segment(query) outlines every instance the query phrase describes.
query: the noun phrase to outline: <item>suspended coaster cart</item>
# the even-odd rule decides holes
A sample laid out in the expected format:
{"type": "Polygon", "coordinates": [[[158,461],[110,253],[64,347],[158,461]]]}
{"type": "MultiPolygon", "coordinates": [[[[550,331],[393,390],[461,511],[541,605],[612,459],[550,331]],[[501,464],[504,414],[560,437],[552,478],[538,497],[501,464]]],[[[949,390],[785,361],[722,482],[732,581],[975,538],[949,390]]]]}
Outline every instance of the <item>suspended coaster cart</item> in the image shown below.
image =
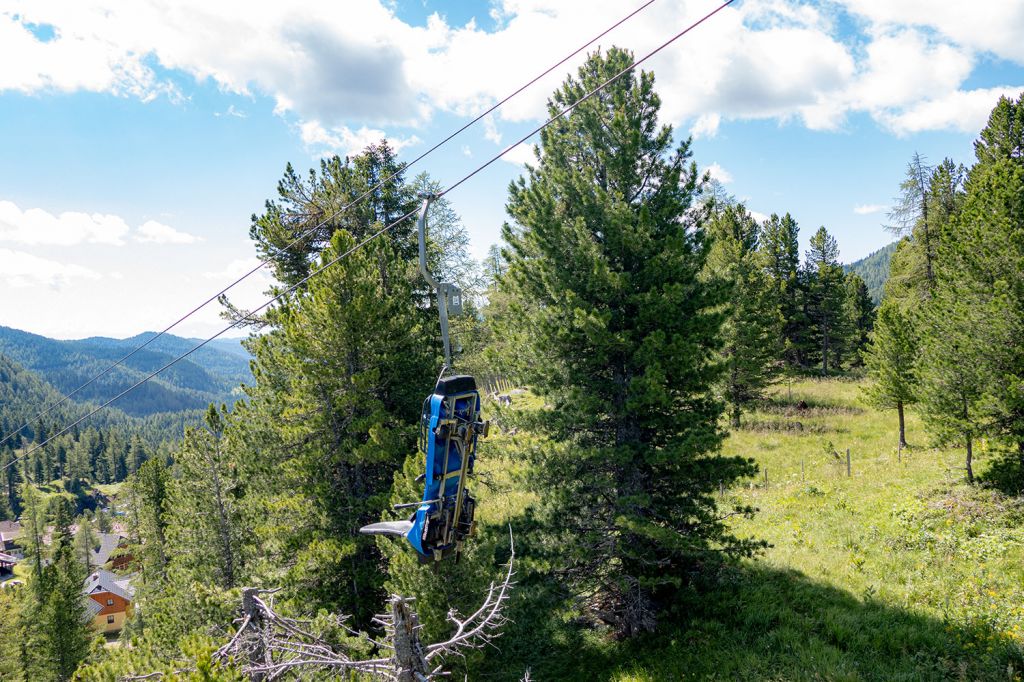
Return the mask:
{"type": "Polygon", "coordinates": [[[457,557],[463,541],[473,533],[476,502],[466,487],[466,477],[473,472],[478,436],[487,437],[489,422],[481,420],[481,401],[475,379],[468,375],[444,376],[452,366],[448,314],[450,310],[457,314],[461,312],[461,292],[455,284],[439,282],[428,270],[426,256],[426,214],[436,195],[425,193],[418,219],[419,259],[421,273],[437,294],[445,362],[433,393],[424,402],[420,426],[419,446],[426,456],[425,472],[416,479],[424,483],[422,502],[396,505],[395,509],[416,508],[408,520],[378,522],[360,528],[362,534],[404,537],[418,554],[421,562],[439,561],[450,555],[457,557]]]}

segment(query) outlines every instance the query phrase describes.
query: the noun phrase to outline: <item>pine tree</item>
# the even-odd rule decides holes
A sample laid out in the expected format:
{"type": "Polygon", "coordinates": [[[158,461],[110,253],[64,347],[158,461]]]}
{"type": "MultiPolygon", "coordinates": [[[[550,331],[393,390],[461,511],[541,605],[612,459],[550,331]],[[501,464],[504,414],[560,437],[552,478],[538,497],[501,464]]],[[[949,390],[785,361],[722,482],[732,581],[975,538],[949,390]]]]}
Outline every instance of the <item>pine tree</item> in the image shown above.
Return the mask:
{"type": "Polygon", "coordinates": [[[714,275],[730,283],[726,320],[723,329],[722,359],[725,366],[722,384],[733,428],[740,427],[740,414],[754,401],[759,399],[778,371],[777,359],[781,356],[780,341],[783,319],[774,304],[775,300],[765,272],[764,253],[758,250],[760,229],[757,223],[740,203],[717,212],[710,224],[709,233],[713,241],[708,260],[708,268],[714,275]]]}
{"type": "Polygon", "coordinates": [[[1012,160],[1019,164],[1024,164],[1024,94],[1016,99],[1001,96],[990,114],[987,124],[974,144],[975,154],[979,165],[990,165],[1003,160],[1012,160]]]}
{"type": "MultiPolygon", "coordinates": [[[[835,239],[822,225],[810,241],[810,248],[806,255],[806,264],[808,295],[808,316],[811,323],[811,336],[820,358],[823,376],[829,374],[829,360],[834,360],[837,348],[841,349],[848,331],[844,314],[845,294],[844,274],[838,260],[839,250],[835,239]]],[[[837,371],[839,366],[832,366],[837,371]]]]}
{"type": "Polygon", "coordinates": [[[918,338],[910,317],[903,312],[898,303],[885,299],[879,309],[870,343],[863,358],[873,381],[866,390],[866,396],[871,403],[882,408],[896,408],[899,420],[899,446],[906,447],[904,407],[917,401],[918,380],[916,363],[918,350],[918,338]]]}
{"type": "Polygon", "coordinates": [[[791,368],[804,365],[807,319],[803,312],[798,238],[799,230],[797,223],[788,213],[781,217],[773,213],[762,227],[761,249],[766,259],[766,270],[774,300],[774,306],[783,317],[782,342],[783,355],[791,368]]]}
{"type": "MultiPolygon", "coordinates": [[[[307,289],[267,317],[274,329],[254,341],[256,386],[251,390],[252,408],[258,415],[239,419],[255,426],[251,438],[261,440],[262,457],[241,464],[267,476],[250,476],[271,517],[260,525],[277,531],[267,540],[280,552],[295,599],[352,614],[359,625],[367,626],[383,595],[382,559],[373,538],[357,534],[361,526],[379,519],[387,505],[394,474],[415,449],[415,432],[424,396],[428,395],[439,366],[437,325],[426,326],[420,295],[414,286],[415,268],[398,254],[408,252],[379,239],[366,245],[309,282],[307,289]],[[385,293],[380,264],[392,275],[385,293]]],[[[323,263],[352,248],[355,238],[340,229],[322,256],[323,263]]]]}
{"type": "MultiPolygon", "coordinates": [[[[576,587],[594,595],[591,607],[622,634],[635,634],[653,627],[655,604],[670,597],[697,557],[750,553],[758,544],[732,538],[721,524],[712,493],[720,480],[727,483],[756,471],[751,461],[719,456],[721,404],[712,395],[722,369],[716,360],[726,293],[720,280],[701,277],[708,249],[703,210],[691,211],[700,180],[686,142],[672,151],[672,128],[657,126],[659,103],[650,73],[629,73],[577,108],[570,117],[542,131],[540,163],[511,185],[508,210],[515,224],[504,227],[509,263],[502,284],[514,298],[509,325],[531,331],[519,353],[529,358],[524,372],[532,388],[542,394],[550,409],[525,411],[524,421],[546,439],[537,447],[531,484],[544,504],[547,538],[542,545],[557,548],[556,571],[576,587]]],[[[553,113],[631,62],[629,52],[613,48],[605,55],[595,54],[553,96],[548,106],[553,113]]]]}
{"type": "Polygon", "coordinates": [[[175,461],[177,475],[168,492],[169,499],[168,510],[169,541],[174,548],[204,548],[204,551],[179,551],[174,553],[173,560],[193,580],[227,589],[236,587],[242,574],[242,536],[245,530],[238,506],[242,485],[225,442],[226,408],[210,405],[205,418],[205,429],[188,429],[175,461]]]}
{"type": "Polygon", "coordinates": [[[985,321],[967,299],[957,294],[955,281],[943,283],[941,274],[936,296],[930,301],[922,316],[921,353],[918,363],[920,382],[919,393],[924,419],[930,431],[941,444],[962,444],[965,449],[965,469],[968,482],[974,483],[973,460],[973,443],[984,430],[980,401],[985,385],[985,358],[977,355],[982,349],[976,342],[975,331],[985,328],[985,321]]]}
{"type": "MultiPolygon", "coordinates": [[[[964,207],[955,225],[962,237],[956,246],[957,288],[964,304],[970,306],[972,315],[979,313],[985,324],[971,330],[971,337],[978,350],[971,355],[984,358],[985,388],[982,400],[984,419],[988,424],[990,433],[1008,443],[1017,451],[1020,468],[1024,473],[1024,164],[1015,158],[977,164],[971,171],[964,207]]],[[[971,319],[964,316],[959,322],[966,328],[971,319]]]]}

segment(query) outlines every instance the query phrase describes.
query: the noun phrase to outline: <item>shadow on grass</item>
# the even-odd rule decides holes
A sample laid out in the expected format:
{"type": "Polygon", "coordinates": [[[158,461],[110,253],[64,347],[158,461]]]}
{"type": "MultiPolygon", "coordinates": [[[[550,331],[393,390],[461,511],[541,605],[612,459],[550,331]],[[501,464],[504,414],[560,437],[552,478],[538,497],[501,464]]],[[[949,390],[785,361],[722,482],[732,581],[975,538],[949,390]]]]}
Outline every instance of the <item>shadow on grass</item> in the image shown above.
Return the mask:
{"type": "Polygon", "coordinates": [[[1024,471],[1017,453],[1005,453],[993,459],[988,468],[978,476],[978,480],[982,485],[996,489],[1007,495],[1016,496],[1024,494],[1024,471]]]}
{"type": "Polygon", "coordinates": [[[617,643],[600,633],[574,624],[551,589],[539,583],[523,585],[510,614],[513,622],[483,663],[470,672],[470,679],[519,680],[527,668],[535,680],[886,680],[1009,679],[1024,668],[1019,646],[994,639],[991,632],[957,627],[818,583],[799,573],[749,565],[723,571],[715,587],[699,596],[694,592],[680,602],[674,624],[666,614],[656,635],[617,643]]]}

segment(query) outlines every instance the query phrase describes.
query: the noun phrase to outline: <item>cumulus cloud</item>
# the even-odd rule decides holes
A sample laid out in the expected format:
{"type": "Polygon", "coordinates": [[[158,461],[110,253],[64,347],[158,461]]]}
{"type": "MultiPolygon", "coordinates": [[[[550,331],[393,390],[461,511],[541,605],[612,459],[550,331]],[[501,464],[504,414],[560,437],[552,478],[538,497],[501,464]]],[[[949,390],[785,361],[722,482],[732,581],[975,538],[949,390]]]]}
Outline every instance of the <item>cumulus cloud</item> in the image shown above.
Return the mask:
{"type": "Polygon", "coordinates": [[[888,206],[883,204],[863,204],[853,207],[853,213],[860,215],[867,215],[879,213],[888,209],[888,206]]]}
{"type": "Polygon", "coordinates": [[[85,243],[122,245],[129,228],[123,219],[115,215],[94,213],[66,212],[55,215],[39,208],[21,209],[11,201],[0,201],[0,242],[11,242],[29,245],[71,246],[85,243]]]}
{"type": "Polygon", "coordinates": [[[144,243],[167,244],[190,244],[202,241],[200,237],[176,230],[170,226],[154,221],[150,220],[141,225],[137,230],[134,236],[137,241],[144,243]]]}
{"type": "MultiPolygon", "coordinates": [[[[271,97],[278,113],[298,122],[303,141],[316,140],[322,151],[352,151],[353,143],[379,127],[423,124],[438,110],[464,116],[477,113],[625,14],[620,0],[494,0],[491,13],[501,20],[491,32],[472,22],[456,28],[434,13],[423,26],[409,25],[397,17],[389,0],[348,3],[314,0],[304,4],[141,0],[48,1],[8,0],[9,9],[0,15],[0,92],[105,92],[147,99],[175,91],[171,71],[240,95],[271,97]],[[28,29],[28,22],[54,26],[53,39],[42,40],[28,29]]],[[[965,3],[952,0],[838,0],[820,7],[794,0],[751,0],[724,10],[645,65],[658,75],[664,117],[697,137],[714,135],[723,121],[742,119],[797,121],[813,129],[838,129],[851,112],[865,112],[894,132],[965,126],[983,93],[963,86],[983,54],[1024,64],[1024,2],[965,3]],[[956,115],[940,116],[943,101],[957,106],[956,115]],[[845,11],[858,21],[842,20],[845,11]]],[[[601,42],[628,46],[641,55],[715,6],[710,0],[684,0],[654,4],[601,42]]],[[[583,59],[582,54],[502,107],[497,116],[506,121],[542,120],[548,95],[583,59]]],[[[496,121],[487,122],[484,135],[499,140],[496,121]]]]}
{"type": "Polygon", "coordinates": [[[354,131],[344,126],[340,126],[327,129],[319,121],[306,121],[299,125],[301,140],[307,148],[322,156],[338,155],[343,156],[351,156],[360,152],[369,145],[378,143],[387,136],[389,144],[397,151],[420,142],[416,135],[406,138],[389,136],[382,130],[363,127],[354,131]]]}
{"type": "Polygon", "coordinates": [[[101,274],[80,265],[63,263],[23,252],[0,248],[0,282],[15,288],[24,288],[42,285],[58,288],[76,279],[100,279],[101,274]]]}
{"type": "Polygon", "coordinates": [[[727,184],[733,182],[733,176],[718,163],[712,163],[705,168],[712,178],[723,184],[727,184]]]}
{"type": "Polygon", "coordinates": [[[521,166],[525,164],[537,165],[537,158],[534,151],[535,143],[528,141],[519,144],[506,152],[501,158],[504,161],[512,164],[521,166]]]}
{"type": "Polygon", "coordinates": [[[489,115],[483,118],[484,130],[484,138],[500,146],[502,139],[502,135],[498,130],[493,115],[489,115]]]}
{"type": "Polygon", "coordinates": [[[881,116],[881,121],[896,134],[903,135],[929,130],[951,130],[968,133],[975,133],[985,125],[990,113],[1000,96],[1018,98],[1024,91],[1024,86],[1002,86],[993,88],[968,90],[957,90],[917,102],[897,112],[887,112],[881,116]]]}

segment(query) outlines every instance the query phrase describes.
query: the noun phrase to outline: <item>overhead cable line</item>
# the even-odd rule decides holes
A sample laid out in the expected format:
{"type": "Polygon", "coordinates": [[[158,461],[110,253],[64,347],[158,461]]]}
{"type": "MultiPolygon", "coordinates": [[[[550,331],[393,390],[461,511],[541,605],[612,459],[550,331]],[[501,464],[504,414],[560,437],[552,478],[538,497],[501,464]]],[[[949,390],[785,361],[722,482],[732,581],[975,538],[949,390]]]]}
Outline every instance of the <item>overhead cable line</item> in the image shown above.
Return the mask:
{"type": "MultiPolygon", "coordinates": [[[[616,81],[736,1],[726,1],[649,52],[595,87],[490,159],[436,195],[436,199],[443,197],[491,165],[513,149],[563,117],[616,81]]],[[[109,400],[60,430],[18,457],[5,464],[0,470],[6,469],[44,447],[53,440],[67,432],[111,404],[226,333],[238,324],[234,322],[177,357],[109,400]]],[[[418,212],[417,207],[367,237],[251,311],[249,315],[260,312],[367,244],[395,227],[418,212]]]]}
{"type": "MultiPolygon", "coordinates": [[[[388,175],[354,199],[302,233],[288,244],[276,250],[280,253],[288,250],[351,208],[398,175],[414,165],[459,135],[491,114],[510,100],[561,66],[600,39],[654,3],[656,0],[647,1],[560,60],[518,88],[406,164],[400,170],[388,175]]],[[[129,360],[139,352],[248,278],[271,262],[270,258],[260,259],[258,264],[213,295],[135,348],[130,352],[42,411],[0,440],[0,446],[31,425],[32,418],[37,420],[49,413],[89,386],[129,360]]]]}

